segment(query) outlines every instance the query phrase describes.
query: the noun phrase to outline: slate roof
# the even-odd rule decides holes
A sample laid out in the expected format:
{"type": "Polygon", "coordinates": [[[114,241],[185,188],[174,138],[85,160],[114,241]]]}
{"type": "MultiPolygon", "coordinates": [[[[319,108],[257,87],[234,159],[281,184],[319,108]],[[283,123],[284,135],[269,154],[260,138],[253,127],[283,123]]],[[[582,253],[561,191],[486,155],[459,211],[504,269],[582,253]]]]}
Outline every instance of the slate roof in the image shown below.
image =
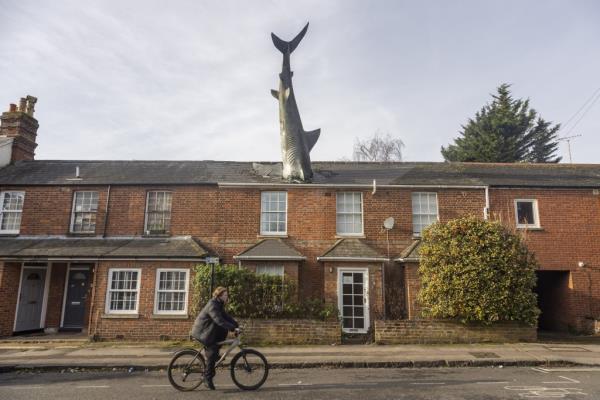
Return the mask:
{"type": "Polygon", "coordinates": [[[188,259],[201,259],[208,253],[188,235],[184,237],[156,238],[118,238],[113,239],[97,238],[0,238],[0,258],[59,259],[159,259],[167,258],[188,259]]]}
{"type": "Polygon", "coordinates": [[[403,250],[399,257],[394,260],[400,262],[412,261],[414,262],[419,261],[420,255],[421,239],[415,239],[408,247],[403,250]]]}
{"type": "Polygon", "coordinates": [[[233,259],[246,260],[305,260],[306,257],[277,237],[272,239],[264,239],[255,244],[236,256],[233,259]]]}
{"type": "Polygon", "coordinates": [[[349,261],[353,260],[360,261],[387,261],[388,259],[384,256],[380,254],[374,249],[361,240],[356,238],[339,239],[335,244],[322,255],[316,258],[320,261],[349,261]]]}
{"type": "MultiPolygon", "coordinates": [[[[485,163],[403,162],[377,163],[338,162],[312,162],[314,177],[312,184],[333,185],[372,185],[374,179],[378,185],[426,185],[522,187],[573,187],[600,188],[600,164],[529,164],[523,163],[507,164],[485,163]]],[[[273,162],[199,161],[65,161],[38,160],[18,162],[0,169],[0,185],[119,185],[202,184],[206,185],[227,184],[277,184],[288,183],[281,178],[281,163],[273,162]],[[80,171],[80,180],[75,177],[76,166],[80,171]]]]}

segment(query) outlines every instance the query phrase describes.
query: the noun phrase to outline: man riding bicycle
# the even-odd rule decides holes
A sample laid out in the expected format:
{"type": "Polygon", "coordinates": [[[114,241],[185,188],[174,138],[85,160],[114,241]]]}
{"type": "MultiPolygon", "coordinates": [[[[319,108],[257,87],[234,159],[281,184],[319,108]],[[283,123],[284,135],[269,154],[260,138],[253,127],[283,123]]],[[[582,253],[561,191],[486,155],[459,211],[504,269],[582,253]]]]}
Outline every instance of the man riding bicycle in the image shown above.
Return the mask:
{"type": "Polygon", "coordinates": [[[228,292],[226,288],[222,287],[217,287],[213,293],[213,297],[205,306],[201,311],[195,321],[191,331],[191,336],[200,341],[205,347],[205,354],[207,359],[207,363],[205,373],[205,386],[211,390],[215,390],[213,379],[215,372],[215,364],[219,358],[219,351],[221,346],[217,344],[226,339],[229,331],[236,331],[239,325],[225,310],[225,306],[229,300],[228,292]]]}

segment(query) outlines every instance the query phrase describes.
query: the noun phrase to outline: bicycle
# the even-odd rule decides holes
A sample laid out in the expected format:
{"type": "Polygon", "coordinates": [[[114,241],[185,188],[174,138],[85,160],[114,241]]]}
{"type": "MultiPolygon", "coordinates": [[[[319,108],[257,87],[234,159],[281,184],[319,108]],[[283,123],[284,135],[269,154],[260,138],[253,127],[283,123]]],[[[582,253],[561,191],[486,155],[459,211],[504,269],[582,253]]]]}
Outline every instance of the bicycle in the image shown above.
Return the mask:
{"type": "MultiPolygon", "coordinates": [[[[268,377],[269,366],[265,356],[256,350],[248,348],[244,348],[241,342],[241,329],[233,339],[228,339],[217,344],[222,345],[230,345],[216,363],[215,368],[222,364],[229,353],[238,346],[241,350],[233,356],[230,365],[230,373],[233,381],[241,390],[255,390],[261,387],[268,377]]],[[[200,350],[193,348],[186,348],[176,352],[168,366],[167,373],[169,381],[174,388],[181,391],[192,391],[199,387],[204,381],[204,374],[206,366],[205,359],[200,350]]]]}

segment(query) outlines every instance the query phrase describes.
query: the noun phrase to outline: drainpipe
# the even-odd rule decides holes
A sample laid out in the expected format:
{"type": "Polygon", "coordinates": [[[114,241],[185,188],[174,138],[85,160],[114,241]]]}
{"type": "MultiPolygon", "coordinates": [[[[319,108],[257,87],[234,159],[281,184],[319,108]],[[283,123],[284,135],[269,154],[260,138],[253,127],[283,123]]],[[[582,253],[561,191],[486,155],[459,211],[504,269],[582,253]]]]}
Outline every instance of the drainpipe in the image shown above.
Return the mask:
{"type": "Polygon", "coordinates": [[[108,185],[107,190],[107,194],[105,210],[104,222],[102,238],[106,237],[107,224],[108,220],[109,207],[110,193],[111,189],[111,185],[108,185]]]}
{"type": "Polygon", "coordinates": [[[485,190],[485,202],[484,215],[484,219],[487,220],[489,219],[490,202],[489,193],[489,186],[486,186],[484,190],[485,190]]]}

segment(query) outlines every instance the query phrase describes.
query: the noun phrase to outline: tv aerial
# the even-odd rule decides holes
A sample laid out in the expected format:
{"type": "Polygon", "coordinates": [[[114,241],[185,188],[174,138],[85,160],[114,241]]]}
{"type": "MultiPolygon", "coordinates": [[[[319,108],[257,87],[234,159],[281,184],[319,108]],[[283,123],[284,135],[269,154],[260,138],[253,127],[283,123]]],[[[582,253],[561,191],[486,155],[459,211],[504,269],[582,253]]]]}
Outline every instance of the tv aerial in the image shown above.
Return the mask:
{"type": "Polygon", "coordinates": [[[384,220],[383,225],[384,228],[389,231],[390,230],[394,227],[395,221],[393,217],[389,217],[384,220]]]}

